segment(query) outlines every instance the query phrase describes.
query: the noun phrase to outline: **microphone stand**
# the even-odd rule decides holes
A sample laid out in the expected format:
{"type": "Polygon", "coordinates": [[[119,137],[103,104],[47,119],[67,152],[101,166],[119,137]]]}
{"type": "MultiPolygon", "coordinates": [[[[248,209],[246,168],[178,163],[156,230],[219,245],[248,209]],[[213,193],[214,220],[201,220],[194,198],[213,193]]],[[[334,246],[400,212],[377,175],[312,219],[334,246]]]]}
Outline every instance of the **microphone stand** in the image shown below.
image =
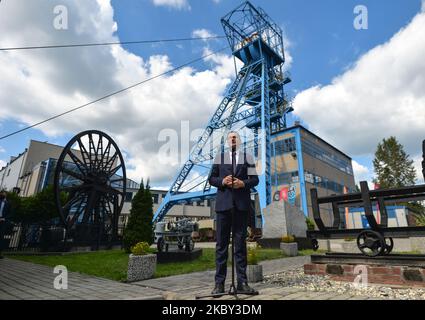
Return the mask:
{"type": "Polygon", "coordinates": [[[232,183],[231,187],[232,193],[232,198],[231,221],[231,236],[232,258],[232,275],[231,279],[232,279],[230,287],[228,293],[212,294],[200,296],[196,296],[195,299],[198,299],[210,297],[220,297],[225,295],[229,295],[234,296],[237,301],[238,299],[237,292],[235,284],[235,262],[234,233],[234,222],[235,212],[234,189],[234,182],[235,170],[236,166],[235,163],[235,156],[234,151],[232,146],[232,175],[231,173],[232,183]]]}
{"type": "Polygon", "coordinates": [[[236,299],[238,299],[237,292],[235,284],[235,258],[234,237],[234,231],[235,211],[234,182],[235,170],[236,166],[235,161],[235,152],[232,147],[232,184],[231,188],[232,192],[232,200],[231,219],[232,223],[231,224],[231,235],[232,257],[232,280],[231,285],[229,291],[229,295],[233,295],[236,299]]]}

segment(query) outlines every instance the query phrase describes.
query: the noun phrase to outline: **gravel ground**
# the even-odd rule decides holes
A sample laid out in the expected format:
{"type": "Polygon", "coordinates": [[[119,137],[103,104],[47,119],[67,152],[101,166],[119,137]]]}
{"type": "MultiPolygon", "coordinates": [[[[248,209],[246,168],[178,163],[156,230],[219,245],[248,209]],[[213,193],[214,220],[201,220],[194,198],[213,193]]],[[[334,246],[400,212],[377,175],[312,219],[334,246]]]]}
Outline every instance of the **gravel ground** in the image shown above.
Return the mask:
{"type": "Polygon", "coordinates": [[[289,270],[281,273],[264,276],[264,280],[263,283],[276,284],[287,287],[301,288],[316,292],[332,292],[340,294],[345,294],[382,298],[405,300],[425,300],[425,289],[417,288],[406,289],[404,288],[393,288],[386,286],[371,284],[370,285],[356,288],[352,283],[329,280],[331,279],[327,276],[305,275],[302,267],[297,269],[289,270]]]}

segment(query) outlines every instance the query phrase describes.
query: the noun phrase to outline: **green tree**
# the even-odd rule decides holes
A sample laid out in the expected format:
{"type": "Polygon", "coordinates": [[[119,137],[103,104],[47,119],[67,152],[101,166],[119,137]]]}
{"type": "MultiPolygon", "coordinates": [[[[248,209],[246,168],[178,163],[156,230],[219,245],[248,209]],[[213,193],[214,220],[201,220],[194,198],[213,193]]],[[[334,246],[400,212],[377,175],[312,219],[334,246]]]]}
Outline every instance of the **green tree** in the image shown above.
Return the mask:
{"type": "Polygon", "coordinates": [[[10,207],[10,212],[11,216],[10,219],[15,222],[19,222],[19,216],[21,215],[22,209],[22,199],[17,193],[13,192],[7,192],[6,195],[8,203],[9,201],[10,207]]]}
{"type": "MultiPolygon", "coordinates": [[[[415,184],[416,174],[415,169],[413,164],[413,160],[409,159],[409,155],[404,151],[403,147],[394,136],[389,137],[391,138],[385,139],[379,144],[375,153],[375,158],[373,162],[376,177],[373,182],[378,184],[382,188],[397,188],[405,186],[410,186],[415,184]]],[[[408,207],[412,211],[418,225],[424,224],[425,220],[425,207],[419,202],[402,202],[398,204],[408,207]]]]}
{"type": "Polygon", "coordinates": [[[405,153],[403,146],[399,143],[395,137],[391,136],[390,138],[381,140],[383,141],[378,144],[375,154],[375,159],[373,160],[373,164],[376,177],[372,182],[379,184],[380,188],[397,188],[405,186],[414,185],[416,177],[415,169],[413,165],[413,160],[409,159],[409,155],[405,153]]]}
{"type": "Polygon", "coordinates": [[[145,188],[143,180],[138,191],[132,200],[132,206],[130,210],[129,221],[124,231],[123,242],[125,251],[129,253],[131,249],[131,247],[140,242],[147,242],[149,245],[153,243],[153,226],[152,222],[153,216],[153,206],[152,195],[150,191],[149,179],[145,188]]]}
{"type": "MultiPolygon", "coordinates": [[[[35,195],[27,197],[21,197],[10,192],[7,197],[11,204],[12,208],[12,220],[16,222],[31,223],[43,223],[55,218],[59,218],[59,214],[55,203],[53,186],[48,186],[42,190],[42,191],[35,195]]],[[[63,192],[61,195],[61,202],[64,203],[66,196],[63,192]]]]}

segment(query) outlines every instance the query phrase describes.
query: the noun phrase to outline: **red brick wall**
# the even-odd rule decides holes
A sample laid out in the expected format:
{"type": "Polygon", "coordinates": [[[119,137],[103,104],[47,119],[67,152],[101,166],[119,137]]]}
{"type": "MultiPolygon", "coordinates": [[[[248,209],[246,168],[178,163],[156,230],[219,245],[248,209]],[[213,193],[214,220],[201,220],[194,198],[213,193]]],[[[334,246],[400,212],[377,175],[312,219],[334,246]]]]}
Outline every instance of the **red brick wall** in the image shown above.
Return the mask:
{"type": "MultiPolygon", "coordinates": [[[[425,268],[414,268],[402,266],[384,266],[366,265],[367,273],[368,283],[391,285],[396,285],[414,287],[416,286],[425,287],[425,268]]],[[[328,264],[306,264],[304,267],[304,273],[308,275],[325,275],[329,276],[331,280],[340,281],[353,282],[358,275],[359,274],[354,274],[355,265],[341,264],[342,265],[328,264]]]]}

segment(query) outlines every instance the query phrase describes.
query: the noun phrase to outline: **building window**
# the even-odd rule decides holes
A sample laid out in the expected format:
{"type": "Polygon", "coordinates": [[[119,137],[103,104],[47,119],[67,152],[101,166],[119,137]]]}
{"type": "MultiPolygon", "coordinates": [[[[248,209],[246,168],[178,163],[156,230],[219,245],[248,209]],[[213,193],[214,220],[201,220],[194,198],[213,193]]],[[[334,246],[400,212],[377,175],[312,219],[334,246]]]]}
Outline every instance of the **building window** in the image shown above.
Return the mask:
{"type": "Polygon", "coordinates": [[[315,185],[322,188],[327,189],[336,193],[342,194],[344,189],[344,186],[334,181],[332,181],[326,178],[319,176],[307,171],[305,171],[305,181],[315,185]]]}
{"type": "Polygon", "coordinates": [[[152,200],[154,204],[158,204],[159,198],[159,194],[152,194],[152,200]]]}
{"type": "Polygon", "coordinates": [[[285,139],[276,141],[275,144],[275,149],[276,155],[280,155],[286,153],[292,152],[296,150],[295,137],[285,139]]]}
{"type": "Polygon", "coordinates": [[[131,202],[133,194],[132,192],[126,192],[125,198],[125,202],[131,202]]]}
{"type": "Polygon", "coordinates": [[[277,175],[278,185],[282,185],[287,184],[296,183],[299,181],[298,172],[299,171],[293,171],[295,172],[283,173],[277,175]]]}
{"type": "Polygon", "coordinates": [[[353,175],[352,168],[350,162],[344,159],[338,155],[332,152],[330,152],[306,138],[302,137],[302,151],[317,159],[322,161],[335,168],[348,174],[353,175]]]}
{"type": "Polygon", "coordinates": [[[310,183],[313,184],[314,184],[314,175],[310,173],[306,172],[305,173],[305,181],[310,183]]]}

